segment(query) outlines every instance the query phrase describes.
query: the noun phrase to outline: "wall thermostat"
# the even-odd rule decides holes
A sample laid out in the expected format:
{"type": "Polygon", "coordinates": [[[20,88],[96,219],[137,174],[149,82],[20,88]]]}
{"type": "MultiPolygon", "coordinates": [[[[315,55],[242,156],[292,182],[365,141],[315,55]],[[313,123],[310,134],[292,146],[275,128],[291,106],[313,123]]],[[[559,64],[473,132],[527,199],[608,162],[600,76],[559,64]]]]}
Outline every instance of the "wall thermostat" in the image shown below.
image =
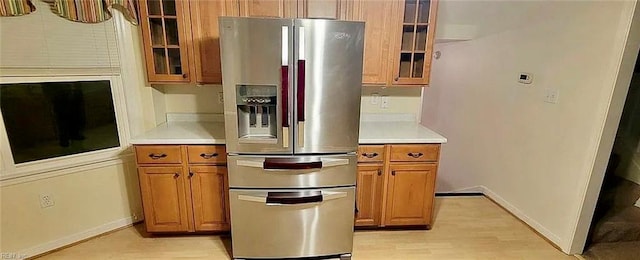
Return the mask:
{"type": "Polygon", "coordinates": [[[521,83],[526,84],[530,84],[532,81],[532,75],[529,73],[520,73],[519,75],[518,82],[521,83]]]}

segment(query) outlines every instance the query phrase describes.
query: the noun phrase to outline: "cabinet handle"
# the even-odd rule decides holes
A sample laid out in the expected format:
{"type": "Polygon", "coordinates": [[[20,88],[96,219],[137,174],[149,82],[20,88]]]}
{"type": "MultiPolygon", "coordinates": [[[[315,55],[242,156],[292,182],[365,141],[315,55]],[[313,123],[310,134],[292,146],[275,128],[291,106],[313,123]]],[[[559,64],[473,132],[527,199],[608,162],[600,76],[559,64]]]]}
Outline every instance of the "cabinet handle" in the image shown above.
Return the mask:
{"type": "Polygon", "coordinates": [[[411,152],[406,155],[410,156],[414,158],[418,158],[422,156],[424,154],[422,153],[413,153],[411,152]]]}
{"type": "Polygon", "coordinates": [[[378,154],[374,152],[375,153],[363,153],[362,155],[368,158],[373,158],[377,156],[378,154]]]}
{"type": "Polygon", "coordinates": [[[151,153],[147,156],[154,160],[156,160],[167,157],[167,154],[164,153],[158,154],[151,153]]]}
{"type": "Polygon", "coordinates": [[[210,153],[212,154],[201,153],[200,156],[201,157],[205,159],[210,159],[214,157],[217,157],[218,155],[218,153],[210,153]]]}
{"type": "Polygon", "coordinates": [[[394,79],[394,81],[398,81],[399,79],[399,77],[397,75],[394,79]]]}
{"type": "Polygon", "coordinates": [[[394,170],[391,172],[392,176],[395,176],[396,175],[396,171],[394,170]]]}
{"type": "Polygon", "coordinates": [[[174,176],[174,178],[177,178],[181,175],[179,173],[175,173],[174,176]]]}
{"type": "Polygon", "coordinates": [[[182,76],[184,79],[188,78],[188,74],[184,73],[186,74],[182,74],[182,76]]]}
{"type": "Polygon", "coordinates": [[[189,172],[189,178],[193,177],[194,175],[194,173],[193,172],[189,172]]]}
{"type": "Polygon", "coordinates": [[[380,176],[382,175],[382,172],[379,168],[377,171],[377,175],[380,176]]]}

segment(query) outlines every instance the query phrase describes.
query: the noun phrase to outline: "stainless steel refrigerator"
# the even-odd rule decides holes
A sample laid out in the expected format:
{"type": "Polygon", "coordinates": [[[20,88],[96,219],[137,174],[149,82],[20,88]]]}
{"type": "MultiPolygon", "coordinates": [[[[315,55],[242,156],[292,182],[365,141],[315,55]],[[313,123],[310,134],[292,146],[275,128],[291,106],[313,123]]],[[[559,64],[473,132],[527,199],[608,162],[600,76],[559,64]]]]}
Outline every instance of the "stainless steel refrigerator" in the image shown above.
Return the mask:
{"type": "Polygon", "coordinates": [[[233,258],[284,258],[338,256],[349,260],[352,251],[356,176],[356,152],[358,143],[364,32],[364,23],[321,19],[285,19],[221,17],[220,22],[226,143],[228,158],[233,258]]]}

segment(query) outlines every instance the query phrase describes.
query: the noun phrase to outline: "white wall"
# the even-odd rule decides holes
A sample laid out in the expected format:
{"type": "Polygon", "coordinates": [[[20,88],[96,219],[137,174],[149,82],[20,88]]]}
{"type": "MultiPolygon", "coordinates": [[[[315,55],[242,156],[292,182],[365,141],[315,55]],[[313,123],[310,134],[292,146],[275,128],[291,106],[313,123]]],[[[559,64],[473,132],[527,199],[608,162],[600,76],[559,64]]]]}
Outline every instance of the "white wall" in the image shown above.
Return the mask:
{"type": "Polygon", "coordinates": [[[440,5],[439,24],[472,24],[476,26],[477,36],[473,40],[438,44],[434,49],[442,52],[440,60],[434,60],[430,87],[424,91],[422,123],[447,137],[449,142],[443,146],[439,171],[437,192],[452,192],[468,190],[483,191],[566,251],[570,251],[578,218],[602,133],[616,78],[633,8],[633,2],[608,1],[442,1],[440,5]],[[560,90],[559,104],[544,103],[546,88],[560,90]],[[533,73],[533,83],[525,86],[516,82],[520,72],[533,73]]]}
{"type": "MultiPolygon", "coordinates": [[[[155,99],[157,103],[161,101],[165,103],[165,108],[166,113],[223,113],[223,105],[217,102],[217,98],[218,92],[222,92],[222,87],[218,85],[194,86],[196,85],[159,85],[153,87],[162,95],[158,95],[155,99]]],[[[365,86],[362,91],[361,108],[362,113],[386,113],[419,114],[421,103],[421,87],[394,87],[386,88],[369,86],[365,86]],[[383,108],[379,104],[372,104],[372,94],[389,97],[388,108],[383,108]]]]}
{"type": "MultiPolygon", "coordinates": [[[[3,180],[0,184],[0,252],[25,254],[31,256],[121,227],[141,219],[142,213],[137,175],[132,157],[130,154],[121,160],[108,161],[81,167],[44,173],[40,175],[11,180],[3,180]],[[48,194],[54,196],[55,206],[48,208],[40,208],[39,201],[39,194],[48,194]]],[[[130,46],[140,46],[138,28],[125,22],[119,13],[115,12],[115,23],[107,22],[119,28],[121,39],[114,39],[115,34],[108,34],[110,42],[118,40],[126,45],[118,47],[118,63],[122,67],[121,75],[125,91],[130,131],[130,135],[134,136],[153,127],[164,118],[164,112],[158,121],[156,112],[163,109],[165,103],[154,103],[154,96],[158,95],[156,90],[146,86],[141,53],[130,46]]],[[[56,20],[50,24],[49,33],[55,33],[58,29],[67,34],[69,27],[89,25],[70,22],[56,16],[46,16],[56,20]],[[56,27],[59,21],[65,26],[56,27]]],[[[4,49],[8,46],[19,46],[22,42],[12,42],[1,36],[3,40],[0,48],[4,49]]],[[[61,72],[77,71],[79,68],[68,68],[61,72]]],[[[50,12],[44,8],[40,8],[38,12],[50,12]]],[[[30,16],[21,17],[0,19],[22,19],[30,16]]],[[[70,49],[68,55],[73,55],[74,49],[70,49]]],[[[31,70],[30,73],[41,73],[37,70],[31,70]]],[[[65,53],[55,53],[61,58],[65,53]]],[[[33,50],[46,53],[48,50],[33,50]]],[[[2,155],[9,151],[0,151],[2,155]]]]}

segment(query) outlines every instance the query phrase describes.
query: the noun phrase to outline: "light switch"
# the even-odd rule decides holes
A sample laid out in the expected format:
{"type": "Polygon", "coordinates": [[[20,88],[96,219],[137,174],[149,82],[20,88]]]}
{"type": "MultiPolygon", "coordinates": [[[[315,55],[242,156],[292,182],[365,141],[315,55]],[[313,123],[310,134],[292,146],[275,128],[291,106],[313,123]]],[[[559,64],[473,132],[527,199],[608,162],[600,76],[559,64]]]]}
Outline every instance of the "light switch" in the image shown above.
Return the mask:
{"type": "Polygon", "coordinates": [[[558,89],[554,89],[548,88],[546,89],[545,90],[545,102],[555,104],[557,104],[559,100],[559,91],[558,89]]]}
{"type": "Polygon", "coordinates": [[[382,96],[381,99],[381,103],[380,107],[383,109],[384,109],[388,108],[389,104],[389,97],[387,96],[382,96]]]}
{"type": "Polygon", "coordinates": [[[373,93],[371,96],[371,104],[373,105],[377,105],[379,103],[380,97],[378,93],[373,93]]]}

